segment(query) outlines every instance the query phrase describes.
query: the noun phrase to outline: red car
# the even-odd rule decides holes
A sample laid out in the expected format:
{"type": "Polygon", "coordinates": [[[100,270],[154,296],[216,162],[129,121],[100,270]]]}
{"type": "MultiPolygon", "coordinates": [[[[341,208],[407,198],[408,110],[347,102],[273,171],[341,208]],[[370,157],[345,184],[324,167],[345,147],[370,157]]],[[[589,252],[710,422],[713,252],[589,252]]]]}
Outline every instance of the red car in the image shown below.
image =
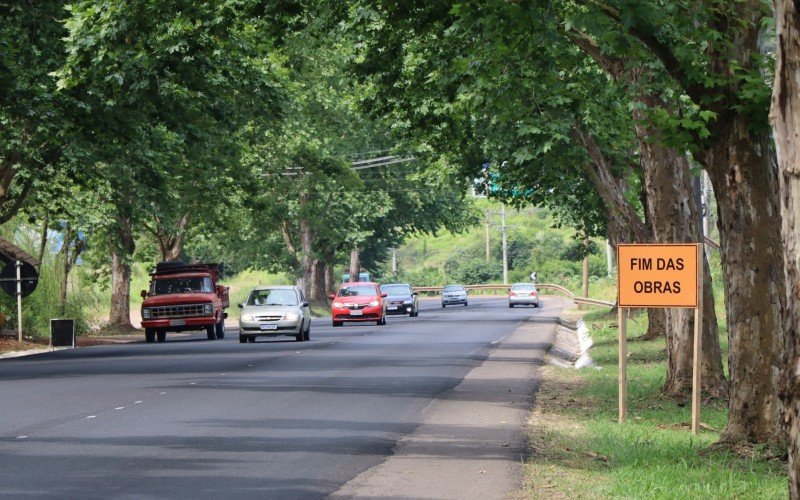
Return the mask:
{"type": "Polygon", "coordinates": [[[335,295],[328,296],[333,300],[331,309],[332,323],[334,327],[342,326],[344,322],[353,322],[376,321],[376,325],[386,325],[386,308],[384,299],[388,294],[382,293],[378,284],[371,282],[351,282],[342,284],[335,295]]]}

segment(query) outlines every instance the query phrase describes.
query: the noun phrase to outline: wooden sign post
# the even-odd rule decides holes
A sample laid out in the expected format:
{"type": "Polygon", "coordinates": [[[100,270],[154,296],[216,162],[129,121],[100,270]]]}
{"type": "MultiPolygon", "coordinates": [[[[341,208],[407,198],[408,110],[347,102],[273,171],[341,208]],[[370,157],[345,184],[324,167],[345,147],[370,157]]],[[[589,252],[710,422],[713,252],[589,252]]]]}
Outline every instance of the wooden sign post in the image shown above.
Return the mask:
{"type": "Polygon", "coordinates": [[[703,255],[702,244],[618,244],[618,312],[619,334],[619,415],[618,422],[625,422],[627,415],[627,344],[626,337],[627,313],[629,308],[695,308],[692,407],[692,418],[691,427],[694,434],[699,433],[700,414],[703,301],[703,255]]]}

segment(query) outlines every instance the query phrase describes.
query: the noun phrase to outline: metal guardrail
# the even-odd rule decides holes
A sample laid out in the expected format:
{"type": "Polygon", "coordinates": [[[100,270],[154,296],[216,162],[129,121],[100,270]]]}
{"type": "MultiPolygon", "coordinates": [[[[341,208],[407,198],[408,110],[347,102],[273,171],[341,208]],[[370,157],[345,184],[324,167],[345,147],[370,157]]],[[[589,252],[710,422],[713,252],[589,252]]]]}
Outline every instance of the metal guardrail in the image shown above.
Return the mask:
{"type": "Polygon", "coordinates": [[[707,237],[704,237],[704,242],[713,248],[717,250],[720,250],[720,244],[711,239],[707,237]]]}
{"type": "MultiPolygon", "coordinates": [[[[616,306],[614,302],[579,297],[575,297],[573,293],[563,286],[555,284],[542,283],[536,285],[537,288],[554,290],[564,295],[577,304],[589,305],[605,307],[611,307],[616,306]]],[[[466,285],[463,287],[467,290],[503,290],[508,291],[512,285],[496,284],[487,284],[483,285],[466,285]]],[[[443,286],[423,286],[421,287],[412,287],[414,291],[418,292],[437,293],[441,293],[443,286]]]]}

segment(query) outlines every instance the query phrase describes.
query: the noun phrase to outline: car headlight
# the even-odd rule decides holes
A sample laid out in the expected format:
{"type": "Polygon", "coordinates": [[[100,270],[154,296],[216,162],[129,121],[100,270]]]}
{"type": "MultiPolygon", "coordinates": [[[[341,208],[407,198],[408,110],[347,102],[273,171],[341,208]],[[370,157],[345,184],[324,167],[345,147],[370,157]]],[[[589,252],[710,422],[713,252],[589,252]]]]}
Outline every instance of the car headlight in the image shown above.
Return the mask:
{"type": "Polygon", "coordinates": [[[295,321],[299,319],[299,314],[295,312],[296,313],[286,313],[284,317],[285,320],[290,321],[295,321]]]}
{"type": "Polygon", "coordinates": [[[242,314],[240,318],[240,320],[246,322],[250,322],[254,321],[254,318],[252,314],[242,314]]]}
{"type": "Polygon", "coordinates": [[[403,304],[408,305],[413,304],[413,300],[407,300],[403,301],[403,304]]]}
{"type": "Polygon", "coordinates": [[[379,305],[380,305],[380,301],[376,300],[372,300],[368,305],[370,307],[375,307],[379,305]]]}
{"type": "Polygon", "coordinates": [[[203,310],[204,314],[212,314],[213,312],[213,304],[211,303],[206,303],[208,304],[204,304],[203,310]]]}
{"type": "Polygon", "coordinates": [[[336,301],[335,300],[332,304],[332,307],[341,308],[343,307],[343,303],[336,301]]]}
{"type": "Polygon", "coordinates": [[[143,308],[142,311],[142,318],[145,319],[150,319],[151,317],[151,309],[149,308],[143,308]]]}

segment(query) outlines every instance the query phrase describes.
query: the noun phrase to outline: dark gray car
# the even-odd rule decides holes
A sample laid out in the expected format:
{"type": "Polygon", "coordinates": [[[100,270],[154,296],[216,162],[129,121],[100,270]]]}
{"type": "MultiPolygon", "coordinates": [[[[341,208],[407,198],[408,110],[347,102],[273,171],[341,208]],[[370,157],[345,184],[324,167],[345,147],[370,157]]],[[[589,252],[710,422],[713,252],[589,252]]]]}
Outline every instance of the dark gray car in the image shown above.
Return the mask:
{"type": "Polygon", "coordinates": [[[407,314],[411,317],[415,317],[419,316],[418,295],[409,284],[385,284],[380,286],[381,292],[388,294],[385,300],[386,308],[386,315],[392,315],[407,314]]]}

